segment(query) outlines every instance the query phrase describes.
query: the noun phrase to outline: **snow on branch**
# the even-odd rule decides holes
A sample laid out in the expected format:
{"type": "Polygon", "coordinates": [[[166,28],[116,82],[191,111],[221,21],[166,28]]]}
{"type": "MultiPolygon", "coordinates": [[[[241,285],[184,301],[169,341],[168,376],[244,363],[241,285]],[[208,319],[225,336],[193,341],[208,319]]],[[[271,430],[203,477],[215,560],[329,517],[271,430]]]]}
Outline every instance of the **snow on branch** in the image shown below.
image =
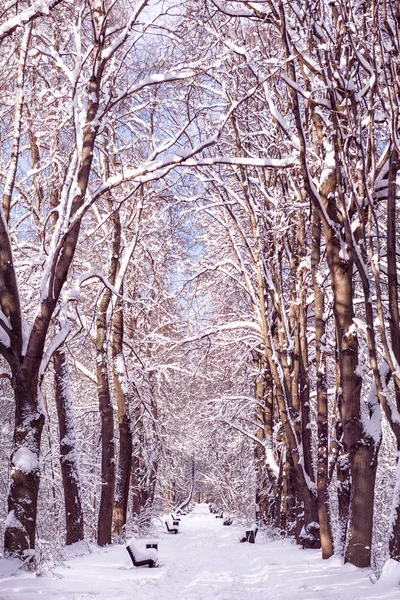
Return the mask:
{"type": "Polygon", "coordinates": [[[26,24],[40,16],[48,14],[57,5],[65,0],[34,0],[29,8],[23,10],[18,14],[9,19],[0,26],[0,45],[4,38],[5,38],[12,34],[18,27],[26,24]]]}
{"type": "Polygon", "coordinates": [[[254,17],[255,15],[254,11],[245,8],[237,9],[226,5],[226,1],[224,4],[218,0],[212,0],[212,3],[217,7],[219,11],[229,16],[238,17],[254,17]]]}
{"type": "Polygon", "coordinates": [[[41,363],[39,374],[42,375],[46,372],[50,361],[54,353],[65,341],[70,331],[71,326],[68,320],[65,320],[62,324],[60,331],[54,336],[48,346],[44,352],[43,357],[41,363]]]}
{"type": "Polygon", "coordinates": [[[203,338],[211,335],[215,335],[223,331],[235,330],[244,329],[249,329],[256,332],[262,338],[263,333],[261,328],[256,322],[250,321],[234,321],[214,327],[205,329],[200,331],[196,334],[190,337],[185,338],[182,340],[174,344],[171,349],[174,349],[184,344],[192,342],[197,341],[203,338]]]}
{"type": "Polygon", "coordinates": [[[177,166],[184,167],[197,167],[215,165],[219,164],[236,166],[269,168],[273,169],[290,168],[296,165],[296,159],[293,155],[283,159],[263,158],[228,157],[220,156],[201,158],[193,158],[194,155],[217,141],[216,136],[213,137],[193,148],[183,151],[178,154],[168,154],[157,160],[142,163],[137,168],[124,172],[123,174],[110,177],[97,191],[95,195],[97,197],[123,183],[134,180],[137,181],[148,181],[148,175],[153,174],[153,178],[161,175],[165,169],[170,169],[177,166]]]}
{"type": "Polygon", "coordinates": [[[146,87],[156,85],[162,83],[185,79],[195,76],[198,73],[192,69],[182,69],[181,71],[175,70],[165,73],[157,73],[149,76],[130,86],[116,98],[113,100],[112,105],[113,106],[128,96],[140,91],[146,87]]]}
{"type": "Polygon", "coordinates": [[[91,381],[97,385],[97,380],[96,375],[84,366],[81,362],[76,359],[74,359],[74,365],[76,368],[78,370],[84,375],[91,381]]]}

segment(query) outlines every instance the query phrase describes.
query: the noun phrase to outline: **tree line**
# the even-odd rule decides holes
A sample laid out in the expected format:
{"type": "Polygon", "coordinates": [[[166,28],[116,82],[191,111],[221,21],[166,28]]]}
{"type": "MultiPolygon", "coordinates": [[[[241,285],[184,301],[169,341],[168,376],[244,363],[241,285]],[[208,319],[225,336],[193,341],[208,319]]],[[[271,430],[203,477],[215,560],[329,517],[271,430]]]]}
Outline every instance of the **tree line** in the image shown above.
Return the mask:
{"type": "Polygon", "coordinates": [[[0,15],[2,103],[1,148],[2,217],[0,221],[0,351],[3,362],[2,382],[14,410],[4,552],[29,558],[35,549],[40,477],[48,466],[40,452],[45,437],[46,457],[60,456],[45,487],[58,499],[57,478],[61,479],[66,515],[66,544],[83,539],[88,510],[98,544],[104,545],[123,532],[129,516],[162,502],[184,500],[190,490],[242,512],[252,506],[260,522],[295,536],[304,547],[321,547],[323,559],[338,551],[358,567],[370,566],[373,545],[374,499],[384,503],[385,522],[378,521],[391,558],[400,560],[400,506],[397,458],[400,436],[400,351],[397,232],[399,149],[399,6],[390,1],[208,1],[179,3],[117,0],[8,3],[0,15]],[[391,472],[384,501],[376,479],[383,464],[391,472]],[[90,469],[101,478],[94,496],[87,479],[90,469]],[[74,409],[93,442],[77,434],[74,409]],[[78,473],[83,451],[90,464],[83,479],[78,473]],[[57,415],[59,435],[56,452],[54,423],[57,415]]]}

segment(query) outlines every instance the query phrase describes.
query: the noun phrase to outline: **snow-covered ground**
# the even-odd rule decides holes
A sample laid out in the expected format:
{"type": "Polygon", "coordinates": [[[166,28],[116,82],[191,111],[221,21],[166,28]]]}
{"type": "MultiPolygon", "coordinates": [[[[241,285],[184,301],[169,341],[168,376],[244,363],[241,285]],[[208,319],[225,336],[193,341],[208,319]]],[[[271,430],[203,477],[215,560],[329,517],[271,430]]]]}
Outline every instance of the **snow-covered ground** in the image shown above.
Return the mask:
{"type": "MultiPolygon", "coordinates": [[[[54,568],[39,578],[32,573],[16,570],[15,562],[0,560],[0,600],[256,600],[273,599],[285,600],[338,599],[345,600],[356,599],[399,600],[400,586],[393,587],[393,572],[389,573],[385,581],[373,586],[373,572],[345,565],[336,557],[322,562],[319,551],[303,550],[287,541],[267,541],[257,537],[256,544],[239,543],[239,536],[243,529],[239,526],[224,527],[222,521],[209,513],[207,505],[199,504],[191,514],[182,517],[179,535],[166,534],[161,524],[158,531],[159,553],[159,569],[134,568],[124,546],[116,545],[103,549],[91,546],[92,553],[69,559],[64,566],[54,568]]],[[[394,580],[400,579],[396,562],[394,580]]]]}

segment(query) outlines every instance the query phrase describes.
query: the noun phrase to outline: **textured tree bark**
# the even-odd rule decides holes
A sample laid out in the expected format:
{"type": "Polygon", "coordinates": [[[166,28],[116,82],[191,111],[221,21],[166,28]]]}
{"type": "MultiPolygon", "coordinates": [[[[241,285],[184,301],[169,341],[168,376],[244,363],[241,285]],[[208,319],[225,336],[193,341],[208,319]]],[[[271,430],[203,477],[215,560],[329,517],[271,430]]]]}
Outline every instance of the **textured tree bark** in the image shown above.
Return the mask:
{"type": "Polygon", "coordinates": [[[264,357],[258,356],[257,367],[259,371],[259,375],[256,382],[256,393],[257,405],[256,409],[257,429],[256,436],[260,443],[255,443],[255,456],[257,472],[256,504],[257,508],[257,512],[256,519],[270,525],[274,524],[274,509],[277,479],[277,475],[271,467],[266,453],[273,454],[273,390],[271,376],[268,364],[264,357]]]}
{"type": "Polygon", "coordinates": [[[114,530],[117,535],[120,535],[126,522],[130,483],[131,477],[132,455],[132,438],[131,425],[129,413],[129,406],[128,383],[124,364],[123,349],[123,337],[124,333],[123,320],[123,305],[121,299],[118,298],[115,308],[113,320],[113,332],[112,351],[113,361],[114,383],[118,409],[119,443],[117,476],[116,477],[116,486],[114,510],[114,530]]]}
{"type": "Polygon", "coordinates": [[[114,421],[107,367],[106,347],[104,342],[105,334],[105,326],[99,324],[101,320],[105,319],[105,313],[97,316],[97,362],[96,369],[97,379],[99,408],[101,421],[101,481],[102,485],[98,519],[98,529],[97,542],[101,546],[111,543],[112,529],[112,520],[114,501],[115,469],[114,430],[114,421]]]}
{"type": "Polygon", "coordinates": [[[65,506],[66,530],[66,545],[72,544],[84,539],[84,521],[81,498],[81,487],[77,452],[73,409],[72,394],[70,386],[67,355],[63,345],[53,354],[55,399],[57,408],[60,439],[60,457],[65,506]]]}
{"type": "Polygon", "coordinates": [[[328,445],[328,404],[326,374],[326,364],[323,346],[325,335],[324,308],[325,310],[324,296],[318,270],[320,259],[321,231],[321,223],[319,215],[314,206],[313,212],[312,235],[312,249],[311,262],[314,296],[316,347],[317,400],[318,422],[317,478],[317,499],[321,540],[322,558],[326,559],[333,555],[334,551],[330,517],[328,486],[328,462],[329,458],[328,445]]]}
{"type": "Polygon", "coordinates": [[[41,436],[44,422],[44,415],[37,403],[37,384],[35,379],[28,370],[17,369],[12,381],[15,397],[15,423],[13,443],[11,457],[11,478],[8,499],[8,515],[5,525],[4,552],[6,556],[19,556],[25,560],[34,555],[38,496],[40,476],[39,461],[41,436]]]}
{"type": "MultiPolygon", "coordinates": [[[[107,312],[111,299],[111,292],[107,287],[103,293],[96,318],[96,367],[97,391],[101,424],[101,480],[102,484],[98,520],[98,531],[97,542],[101,546],[111,543],[112,533],[112,522],[114,502],[115,470],[114,422],[113,408],[112,404],[108,373],[107,344],[107,312]]],[[[118,255],[112,254],[111,263],[111,274],[110,281],[114,285],[117,266],[118,255]]]]}
{"type": "MultiPolygon", "coordinates": [[[[346,259],[341,257],[341,247],[338,231],[330,225],[324,223],[327,252],[327,259],[331,277],[331,283],[334,295],[334,311],[338,349],[338,355],[340,371],[340,383],[339,406],[343,430],[343,442],[345,451],[348,452],[351,470],[351,478],[350,515],[348,543],[344,559],[359,567],[370,566],[372,537],[374,486],[377,461],[373,461],[374,451],[373,441],[364,434],[360,410],[361,378],[357,372],[358,362],[358,340],[353,328],[354,311],[353,306],[354,293],[352,276],[353,272],[353,262],[350,253],[346,259]]],[[[324,194],[329,211],[328,191],[335,187],[336,172],[331,180],[327,182],[324,194]]],[[[336,207],[334,207],[332,217],[336,214],[336,207]]]]}
{"type": "MultiPolygon", "coordinates": [[[[293,484],[295,491],[295,495],[298,499],[302,507],[300,512],[304,512],[304,519],[305,527],[307,527],[312,523],[318,523],[318,515],[316,497],[314,492],[312,483],[307,476],[304,466],[300,459],[300,444],[294,429],[291,416],[288,408],[287,393],[282,385],[278,371],[272,355],[272,349],[267,347],[266,350],[275,388],[275,395],[279,409],[280,417],[284,432],[284,439],[288,454],[286,462],[284,479],[289,489],[293,484]],[[289,475],[293,481],[288,480],[289,471],[293,471],[293,475],[289,475]]],[[[319,537],[319,533],[317,529],[314,529],[316,538],[312,545],[317,548],[319,537]]]]}
{"type": "Polygon", "coordinates": [[[335,549],[337,554],[344,556],[346,550],[347,532],[349,524],[350,512],[351,482],[351,471],[348,453],[341,450],[338,457],[336,470],[337,476],[338,513],[339,521],[339,531],[337,547],[335,549]]]}
{"type": "MultiPolygon", "coordinates": [[[[304,464],[306,472],[311,481],[315,482],[314,468],[312,454],[312,441],[310,411],[310,385],[308,373],[309,366],[307,336],[307,287],[304,278],[303,269],[298,275],[299,282],[298,289],[298,297],[299,347],[299,388],[301,415],[301,435],[304,458],[304,464]]],[[[303,260],[306,256],[306,247],[305,220],[303,212],[299,220],[298,244],[299,248],[299,257],[303,260]]]]}
{"type": "MultiPolygon", "coordinates": [[[[396,149],[393,149],[390,159],[388,178],[387,219],[387,255],[388,285],[391,343],[395,359],[400,365],[400,326],[398,292],[398,282],[396,252],[396,222],[397,212],[396,207],[397,175],[399,168],[399,157],[396,149]]],[[[389,544],[390,557],[400,562],[400,496],[399,465],[397,465],[397,481],[394,493],[389,544]]],[[[400,410],[400,387],[396,379],[394,382],[395,387],[396,403],[397,409],[400,410]]],[[[400,439],[398,434],[396,435],[397,447],[397,451],[400,452],[400,439]]]]}

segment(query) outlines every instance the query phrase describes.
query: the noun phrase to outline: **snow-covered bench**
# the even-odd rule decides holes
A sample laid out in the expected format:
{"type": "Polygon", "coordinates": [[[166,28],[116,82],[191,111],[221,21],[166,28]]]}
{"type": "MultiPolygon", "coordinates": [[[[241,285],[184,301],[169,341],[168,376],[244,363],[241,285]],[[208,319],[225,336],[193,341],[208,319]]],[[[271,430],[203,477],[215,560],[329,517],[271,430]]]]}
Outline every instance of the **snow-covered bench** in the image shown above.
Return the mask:
{"type": "Polygon", "coordinates": [[[224,526],[228,526],[232,525],[233,521],[233,518],[231,517],[226,518],[223,522],[223,524],[224,526]]]}
{"type": "Polygon", "coordinates": [[[240,540],[241,543],[246,542],[246,541],[250,543],[255,543],[256,536],[257,534],[258,528],[255,524],[253,527],[246,529],[244,533],[241,535],[240,540]]]}
{"type": "Polygon", "coordinates": [[[258,528],[259,527],[255,526],[247,530],[246,531],[246,540],[250,543],[255,543],[256,536],[257,534],[258,528]]]}
{"type": "Polygon", "coordinates": [[[214,518],[219,518],[223,519],[223,511],[222,511],[214,516],[216,517],[214,518]]]}
{"type": "Polygon", "coordinates": [[[132,562],[135,567],[147,566],[150,568],[156,567],[158,562],[158,553],[157,549],[153,548],[146,548],[146,550],[141,550],[137,545],[134,540],[131,540],[126,547],[127,550],[131,558],[132,562]]]}
{"type": "Polygon", "coordinates": [[[181,520],[181,518],[176,516],[175,516],[172,512],[171,517],[173,521],[174,522],[178,522],[178,524],[181,520]]]}
{"type": "Polygon", "coordinates": [[[166,519],[165,523],[168,533],[178,534],[178,529],[179,523],[175,521],[174,520],[173,524],[171,528],[170,525],[166,519]]]}

